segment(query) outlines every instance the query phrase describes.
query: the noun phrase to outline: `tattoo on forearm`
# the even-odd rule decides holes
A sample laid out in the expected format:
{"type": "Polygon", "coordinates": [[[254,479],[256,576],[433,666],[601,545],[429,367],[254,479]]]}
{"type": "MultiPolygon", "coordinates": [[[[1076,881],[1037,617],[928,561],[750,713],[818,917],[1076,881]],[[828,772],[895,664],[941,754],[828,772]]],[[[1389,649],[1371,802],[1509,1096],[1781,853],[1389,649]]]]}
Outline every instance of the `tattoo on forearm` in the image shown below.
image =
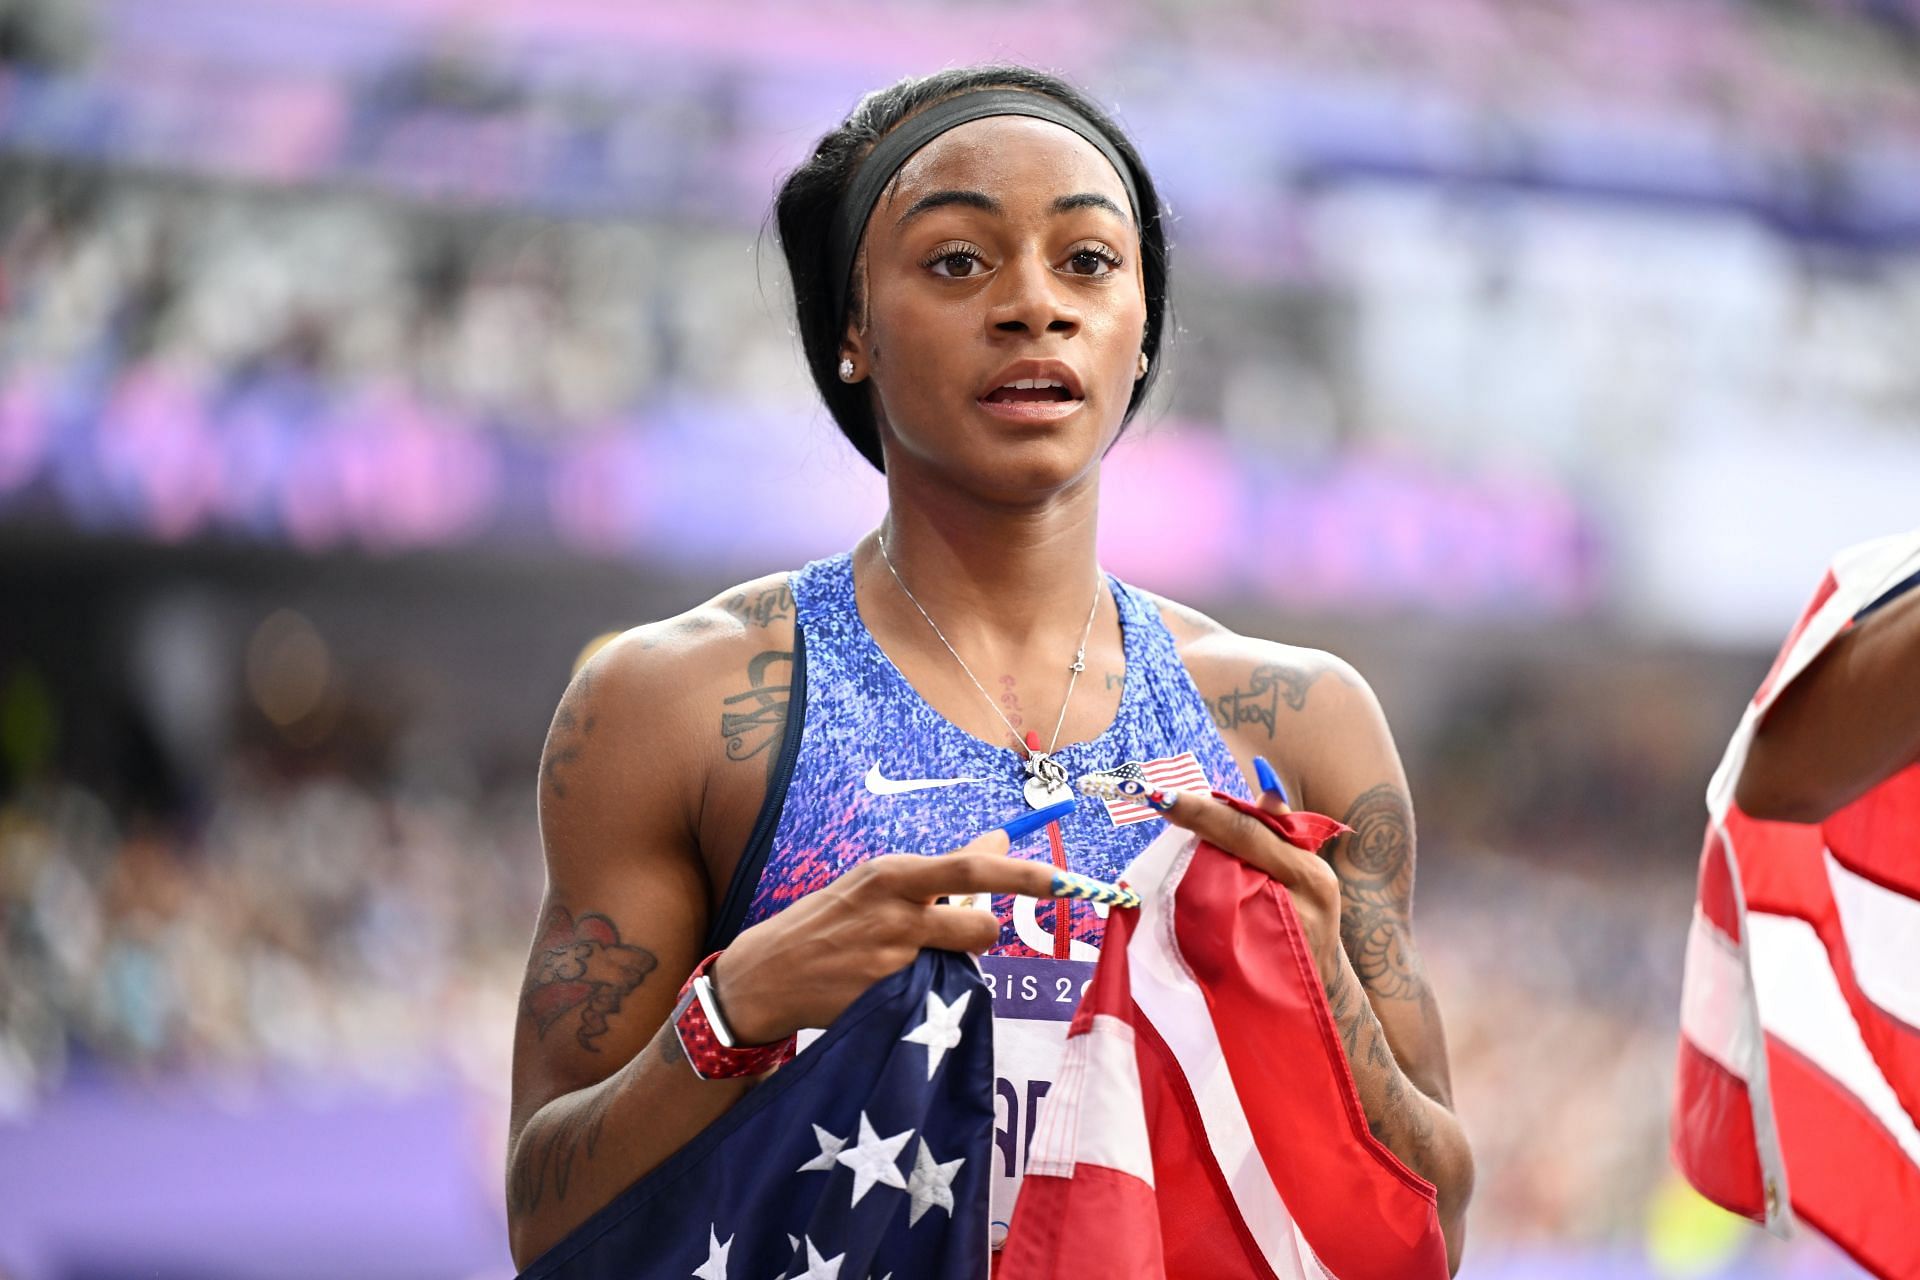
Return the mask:
{"type": "Polygon", "coordinates": [[[546,1122],[530,1125],[515,1151],[508,1183],[508,1211],[517,1215],[532,1212],[542,1201],[550,1185],[555,1202],[565,1200],[577,1156],[583,1164],[594,1155],[607,1112],[618,1092],[619,1077],[604,1082],[590,1096],[546,1122]]]}
{"type": "Polygon", "coordinates": [[[1344,820],[1354,831],[1339,838],[1332,855],[1342,890],[1341,938],[1356,973],[1369,991],[1380,998],[1425,1000],[1427,989],[1410,937],[1414,861],[1411,807],[1402,791],[1385,783],[1364,793],[1350,807],[1344,820]]]}
{"type": "Polygon", "coordinates": [[[574,678],[556,711],[543,755],[541,770],[544,783],[556,797],[564,799],[567,795],[566,770],[583,754],[586,738],[590,736],[597,722],[597,717],[586,709],[594,683],[591,666],[582,669],[574,678]]]}
{"type": "Polygon", "coordinates": [[[616,926],[606,916],[592,912],[576,918],[565,906],[555,905],[546,914],[535,942],[522,997],[522,1015],[534,1022],[540,1039],[563,1016],[577,1008],[582,1012],[575,1036],[582,1050],[598,1052],[595,1040],[607,1031],[609,1019],[619,1012],[624,998],[642,983],[657,966],[657,958],[647,949],[623,943],[616,926]]]}
{"type": "Polygon", "coordinates": [[[724,698],[723,707],[739,710],[722,710],[720,732],[726,743],[726,753],[729,760],[744,761],[760,754],[781,736],[789,711],[791,669],[794,655],[791,651],[768,650],[757,654],[749,663],[747,669],[748,689],[724,698]]]}
{"type": "Polygon", "coordinates": [[[1282,703],[1296,711],[1304,708],[1310,687],[1325,671],[1313,672],[1270,664],[1263,664],[1252,669],[1245,685],[1208,701],[1209,709],[1218,727],[1224,732],[1251,725],[1264,729],[1269,740],[1276,734],[1279,707],[1282,703]]]}
{"type": "Polygon", "coordinates": [[[1425,1097],[1411,1085],[1393,1056],[1382,1027],[1363,991],[1342,970],[1327,987],[1328,1004],[1367,1117],[1370,1132],[1416,1171],[1426,1175],[1435,1130],[1425,1097]]]}
{"type": "Polygon", "coordinates": [[[744,592],[736,593],[723,602],[723,609],[746,625],[767,628],[775,621],[791,618],[794,612],[794,602],[789,585],[784,580],[779,585],[751,593],[744,592]]]}

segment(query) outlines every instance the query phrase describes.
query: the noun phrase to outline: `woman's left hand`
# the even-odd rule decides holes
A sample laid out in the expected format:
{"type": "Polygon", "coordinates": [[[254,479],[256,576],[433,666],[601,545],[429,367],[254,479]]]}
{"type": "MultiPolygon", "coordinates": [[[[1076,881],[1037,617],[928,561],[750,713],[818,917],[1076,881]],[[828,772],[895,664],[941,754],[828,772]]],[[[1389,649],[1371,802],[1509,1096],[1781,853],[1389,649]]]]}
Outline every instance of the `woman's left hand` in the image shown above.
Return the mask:
{"type": "MultiPolygon", "coordinates": [[[[1165,794],[1172,806],[1161,811],[1166,819],[1267,874],[1290,894],[1323,984],[1330,982],[1345,962],[1340,935],[1341,894],[1339,876],[1327,859],[1287,842],[1266,825],[1199,790],[1165,794]]],[[[1258,808],[1280,816],[1292,812],[1280,795],[1268,790],[1257,801],[1258,808]]]]}

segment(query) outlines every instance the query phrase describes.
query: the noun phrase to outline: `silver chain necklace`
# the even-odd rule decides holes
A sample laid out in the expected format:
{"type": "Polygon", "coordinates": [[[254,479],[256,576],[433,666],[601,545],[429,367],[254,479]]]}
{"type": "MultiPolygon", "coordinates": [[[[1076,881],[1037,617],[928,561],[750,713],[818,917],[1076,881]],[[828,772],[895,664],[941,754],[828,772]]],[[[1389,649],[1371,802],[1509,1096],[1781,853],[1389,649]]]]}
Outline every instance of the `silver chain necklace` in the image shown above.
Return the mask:
{"type": "Polygon", "coordinates": [[[1030,807],[1037,810],[1070,798],[1072,793],[1066,768],[1053,755],[1078,678],[1085,668],[1085,652],[1101,593],[1097,576],[1092,603],[1080,642],[1069,668],[1070,680],[1050,742],[1045,750],[1039,750],[1028,743],[973,673],[968,665],[904,582],[887,550],[884,534],[876,533],[876,541],[884,562],[903,593],[925,620],[977,689],[1007,727],[1026,755],[1024,763],[1028,778],[1023,788],[1023,795],[1030,807]]]}

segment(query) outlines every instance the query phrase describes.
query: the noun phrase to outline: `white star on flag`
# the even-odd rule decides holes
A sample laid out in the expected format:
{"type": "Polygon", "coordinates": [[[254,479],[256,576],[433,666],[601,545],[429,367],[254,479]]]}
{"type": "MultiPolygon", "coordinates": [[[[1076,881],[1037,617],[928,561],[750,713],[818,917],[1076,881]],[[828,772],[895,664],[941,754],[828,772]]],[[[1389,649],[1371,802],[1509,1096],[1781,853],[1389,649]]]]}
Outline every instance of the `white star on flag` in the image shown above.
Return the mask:
{"type": "Polygon", "coordinates": [[[927,994],[927,1014],[923,1022],[902,1036],[902,1041],[921,1044],[928,1049],[927,1079],[931,1080],[945,1052],[957,1046],[962,1038],[961,1021],[973,991],[968,990],[950,1005],[943,1003],[936,992],[929,990],[927,994]]]}
{"type": "Polygon", "coordinates": [[[839,1271],[846,1255],[844,1253],[830,1259],[823,1258],[809,1237],[805,1243],[808,1260],[808,1269],[791,1280],[838,1280],[839,1271]]]}
{"type": "Polygon", "coordinates": [[[813,1124],[813,1128],[821,1153],[798,1168],[795,1172],[816,1171],[832,1171],[837,1158],[849,1139],[835,1136],[819,1124],[813,1124]]]}
{"type": "Polygon", "coordinates": [[[730,1236],[728,1241],[724,1243],[718,1241],[714,1227],[710,1225],[710,1239],[708,1249],[708,1256],[704,1264],[692,1272],[693,1280],[727,1280],[728,1256],[734,1237],[730,1236]]]}
{"type": "Polygon", "coordinates": [[[911,1199],[909,1226],[915,1225],[923,1215],[935,1206],[943,1208],[951,1218],[955,1207],[951,1184],[966,1161],[964,1156],[945,1163],[936,1163],[923,1136],[916,1153],[915,1166],[906,1187],[911,1199]]]}
{"type": "Polygon", "coordinates": [[[887,1139],[879,1137],[864,1110],[859,1118],[859,1141],[850,1149],[839,1152],[836,1160],[855,1171],[851,1203],[856,1205],[877,1182],[898,1189],[905,1189],[905,1180],[896,1163],[902,1147],[914,1136],[912,1127],[887,1139]]]}

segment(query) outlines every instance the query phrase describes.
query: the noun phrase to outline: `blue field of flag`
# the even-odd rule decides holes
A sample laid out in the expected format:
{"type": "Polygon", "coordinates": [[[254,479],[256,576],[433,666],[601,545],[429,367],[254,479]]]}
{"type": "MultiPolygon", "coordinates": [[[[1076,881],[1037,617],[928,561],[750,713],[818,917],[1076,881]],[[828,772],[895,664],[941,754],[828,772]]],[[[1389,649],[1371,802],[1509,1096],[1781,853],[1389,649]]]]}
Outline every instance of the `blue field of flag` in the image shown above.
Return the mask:
{"type": "Polygon", "coordinates": [[[875,985],[814,1043],[658,1169],[629,1188],[524,1272],[525,1280],[883,1280],[976,1280],[988,1274],[987,1204],[994,1111],[990,996],[974,963],[955,953],[925,951],[907,968],[875,985]]]}

